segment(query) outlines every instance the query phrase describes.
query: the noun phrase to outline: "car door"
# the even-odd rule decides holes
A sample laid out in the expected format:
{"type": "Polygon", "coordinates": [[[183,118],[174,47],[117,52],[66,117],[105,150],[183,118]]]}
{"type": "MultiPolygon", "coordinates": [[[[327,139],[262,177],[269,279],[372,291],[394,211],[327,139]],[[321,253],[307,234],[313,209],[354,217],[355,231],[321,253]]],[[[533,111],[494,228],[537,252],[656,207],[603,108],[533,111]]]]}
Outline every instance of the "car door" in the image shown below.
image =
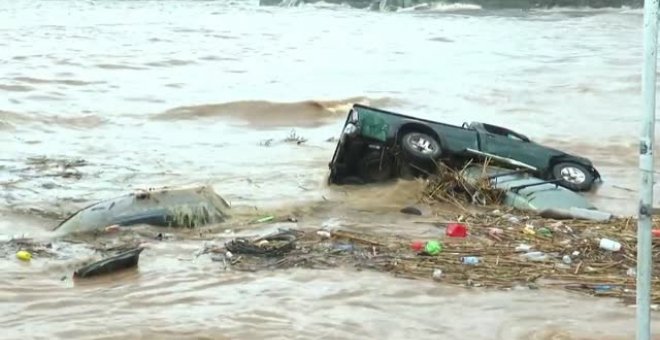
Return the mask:
{"type": "Polygon", "coordinates": [[[527,137],[510,130],[496,126],[482,123],[483,129],[479,129],[480,131],[481,151],[519,161],[538,168],[544,164],[545,152],[536,144],[531,142],[527,137]]]}

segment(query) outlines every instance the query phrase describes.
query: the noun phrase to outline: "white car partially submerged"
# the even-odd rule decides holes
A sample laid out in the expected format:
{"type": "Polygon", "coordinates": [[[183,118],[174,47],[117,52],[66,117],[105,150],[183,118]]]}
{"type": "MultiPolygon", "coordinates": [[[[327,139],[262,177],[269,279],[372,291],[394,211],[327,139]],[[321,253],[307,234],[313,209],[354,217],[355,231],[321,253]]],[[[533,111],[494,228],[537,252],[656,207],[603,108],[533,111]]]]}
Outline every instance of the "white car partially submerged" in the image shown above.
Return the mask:
{"type": "Polygon", "coordinates": [[[209,186],[192,186],[190,187],[167,187],[138,191],[95,203],[80,210],[73,214],[53,229],[56,234],[65,234],[103,230],[111,225],[128,226],[142,224],[159,226],[180,227],[190,228],[225,221],[229,216],[230,204],[209,186]]]}
{"type": "Polygon", "coordinates": [[[514,170],[491,166],[486,167],[480,164],[473,164],[460,171],[463,178],[470,183],[474,184],[487,178],[493,187],[504,191],[503,205],[526,211],[534,211],[545,217],[561,219],[565,218],[607,220],[613,216],[609,213],[600,211],[581,194],[567,189],[550,180],[543,180],[529,175],[527,169],[514,170]]]}

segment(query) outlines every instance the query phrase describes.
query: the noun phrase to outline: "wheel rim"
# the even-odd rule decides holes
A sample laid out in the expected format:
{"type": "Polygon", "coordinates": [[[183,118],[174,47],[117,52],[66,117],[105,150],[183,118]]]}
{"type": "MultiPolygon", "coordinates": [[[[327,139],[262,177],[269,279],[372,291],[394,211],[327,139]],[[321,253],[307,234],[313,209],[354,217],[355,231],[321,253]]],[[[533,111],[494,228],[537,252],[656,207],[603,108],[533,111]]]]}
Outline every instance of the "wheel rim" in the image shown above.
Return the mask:
{"type": "Polygon", "coordinates": [[[568,167],[561,168],[560,175],[564,181],[574,184],[581,184],[585,182],[586,178],[586,174],[580,169],[575,167],[570,166],[568,167]]]}
{"type": "Polygon", "coordinates": [[[417,135],[412,135],[409,140],[409,145],[415,150],[423,154],[432,154],[435,150],[434,146],[431,140],[423,136],[417,135]]]}

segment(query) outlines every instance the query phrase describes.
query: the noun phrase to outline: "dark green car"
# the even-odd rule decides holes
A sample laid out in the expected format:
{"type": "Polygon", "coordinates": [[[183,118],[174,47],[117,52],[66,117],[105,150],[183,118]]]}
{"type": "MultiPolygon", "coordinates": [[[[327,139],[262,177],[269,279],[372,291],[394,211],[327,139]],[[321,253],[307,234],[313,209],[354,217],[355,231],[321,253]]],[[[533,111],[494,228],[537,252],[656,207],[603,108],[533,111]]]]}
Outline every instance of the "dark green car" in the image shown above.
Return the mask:
{"type": "Polygon", "coordinates": [[[349,112],[339,141],[329,166],[331,171],[329,182],[335,184],[381,182],[396,177],[408,178],[432,173],[440,161],[453,167],[460,167],[470,160],[482,161],[487,158],[505,166],[518,169],[524,169],[536,177],[555,183],[575,191],[589,191],[596,180],[600,180],[600,175],[588,159],[535,143],[525,136],[505,128],[483,123],[464,123],[461,127],[408,116],[355,103],[349,112]]]}

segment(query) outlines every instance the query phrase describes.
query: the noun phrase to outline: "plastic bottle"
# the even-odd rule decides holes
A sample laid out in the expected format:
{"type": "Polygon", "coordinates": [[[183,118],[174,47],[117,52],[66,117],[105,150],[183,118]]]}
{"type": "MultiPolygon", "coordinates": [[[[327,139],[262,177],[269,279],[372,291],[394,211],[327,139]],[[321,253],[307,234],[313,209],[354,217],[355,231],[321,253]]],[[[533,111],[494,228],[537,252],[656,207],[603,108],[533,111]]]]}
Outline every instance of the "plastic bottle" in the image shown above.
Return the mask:
{"type": "Polygon", "coordinates": [[[530,250],[531,248],[531,246],[526,244],[521,244],[515,248],[515,251],[520,252],[526,252],[530,250]]]}
{"type": "Polygon", "coordinates": [[[468,256],[466,257],[462,257],[461,260],[462,263],[468,265],[474,265],[479,263],[479,258],[477,257],[472,256],[468,256]]]}
{"type": "Polygon", "coordinates": [[[538,251],[534,251],[536,252],[529,252],[523,255],[525,258],[531,261],[543,261],[547,259],[547,255],[542,252],[538,251]]]}
{"type": "Polygon", "coordinates": [[[620,250],[621,248],[621,243],[608,239],[601,239],[599,244],[600,248],[606,250],[613,251],[615,252],[620,250]]]}

